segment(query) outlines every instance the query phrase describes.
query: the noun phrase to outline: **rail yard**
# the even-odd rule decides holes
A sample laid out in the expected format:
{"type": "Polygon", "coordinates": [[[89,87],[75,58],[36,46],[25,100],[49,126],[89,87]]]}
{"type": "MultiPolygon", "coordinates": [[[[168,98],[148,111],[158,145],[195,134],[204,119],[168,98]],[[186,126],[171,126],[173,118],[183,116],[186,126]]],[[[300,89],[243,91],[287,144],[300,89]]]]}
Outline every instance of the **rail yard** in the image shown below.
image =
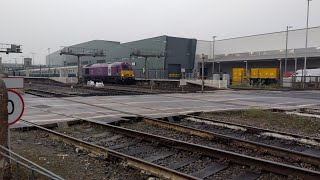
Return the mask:
{"type": "Polygon", "coordinates": [[[199,93],[199,87],[195,86],[188,87],[183,93],[180,88],[169,88],[175,85],[168,83],[150,89],[150,84],[145,82],[134,85],[125,85],[107,84],[103,87],[95,87],[83,85],[66,85],[44,78],[40,79],[26,78],[23,92],[26,105],[24,114],[20,120],[10,128],[11,134],[11,150],[53,174],[47,175],[27,170],[13,164],[13,177],[23,179],[27,177],[37,179],[148,179],[318,179],[320,175],[320,126],[318,122],[320,94],[316,91],[219,90],[207,88],[205,93],[199,93]]]}
{"type": "Polygon", "coordinates": [[[4,1],[0,3],[1,28],[0,47],[0,180],[190,180],[320,180],[320,50],[319,1],[306,0],[302,1],[276,0],[246,1],[177,0],[171,1],[126,0],[108,1],[89,0],[64,2],[35,0],[31,1],[4,1]]]}

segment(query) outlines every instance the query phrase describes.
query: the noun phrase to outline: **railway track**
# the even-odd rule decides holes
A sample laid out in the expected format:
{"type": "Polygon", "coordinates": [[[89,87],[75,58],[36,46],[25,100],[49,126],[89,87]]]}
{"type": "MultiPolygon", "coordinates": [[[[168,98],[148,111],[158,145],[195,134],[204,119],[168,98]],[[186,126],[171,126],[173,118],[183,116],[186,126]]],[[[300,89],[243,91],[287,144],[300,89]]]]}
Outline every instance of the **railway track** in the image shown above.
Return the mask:
{"type": "Polygon", "coordinates": [[[127,95],[135,95],[148,94],[145,92],[131,91],[127,90],[115,89],[103,89],[97,88],[91,89],[93,88],[79,87],[75,86],[75,87],[58,86],[52,85],[36,85],[32,84],[32,86],[26,85],[25,92],[25,93],[38,96],[41,97],[72,97],[79,96],[83,97],[90,96],[106,96],[127,95]]]}
{"type": "Polygon", "coordinates": [[[302,108],[299,110],[303,113],[309,114],[320,115],[320,107],[319,106],[317,107],[310,107],[302,108]]]}
{"type": "Polygon", "coordinates": [[[145,170],[157,176],[166,178],[177,179],[200,179],[231,178],[240,179],[245,177],[251,179],[258,179],[280,178],[284,176],[295,176],[307,179],[316,179],[320,176],[320,172],[288,165],[232,152],[187,142],[166,137],[150,134],[112,125],[82,119],[82,124],[78,124],[76,128],[60,129],[64,134],[41,127],[33,123],[22,121],[25,123],[47,132],[51,134],[53,138],[74,146],[85,149],[99,155],[107,155],[111,158],[119,158],[126,162],[127,164],[136,168],[145,170]],[[276,175],[269,173],[278,173],[276,175]]]}
{"type": "MultiPolygon", "coordinates": [[[[255,149],[263,152],[262,154],[268,153],[274,155],[281,157],[285,159],[284,157],[288,156],[290,160],[297,161],[303,161],[309,164],[311,164],[316,165],[310,168],[313,169],[317,167],[315,166],[319,165],[319,159],[318,157],[314,157],[310,155],[299,153],[292,151],[287,150],[285,149],[281,149],[276,147],[268,146],[251,142],[244,141],[239,139],[235,139],[230,137],[226,137],[222,135],[218,135],[203,131],[195,129],[191,129],[187,127],[179,127],[175,124],[171,124],[169,128],[174,129],[181,131],[190,133],[198,136],[205,137],[211,139],[215,139],[223,142],[224,141],[229,142],[230,145],[234,144],[234,148],[238,148],[238,147],[255,149]]],[[[168,123],[166,122],[144,117],[144,119],[148,119],[151,123],[159,125],[160,124],[162,124],[162,127],[168,126],[168,123]]],[[[300,167],[298,167],[287,164],[279,163],[281,164],[281,165],[290,167],[294,169],[296,168],[300,168],[309,171],[313,171],[313,170],[308,169],[300,167]]],[[[67,116],[70,117],[76,118],[80,119],[85,120],[87,119],[80,118],[73,116],[67,116]]],[[[266,167],[262,167],[262,169],[271,171],[266,167]]],[[[230,153],[239,153],[239,151],[234,152],[230,152],[230,149],[228,149],[230,153]]],[[[254,167],[258,165],[256,164],[252,164],[250,165],[254,167]]],[[[282,169],[281,171],[283,172],[287,172],[287,170],[282,169]]],[[[69,101],[77,102],[79,101],[76,101],[71,100],[69,101]]],[[[319,173],[318,171],[314,171],[315,173],[319,173]]],[[[291,173],[295,174],[293,170],[291,173]]],[[[245,155],[241,154],[244,156],[248,156],[249,155],[245,155]]],[[[200,143],[199,146],[203,146],[200,143]]],[[[278,163],[280,162],[272,162],[274,163],[278,163]]],[[[255,158],[259,158],[260,157],[253,157],[255,158]]],[[[267,160],[264,159],[264,161],[269,161],[267,160]]],[[[81,103],[84,104],[88,104],[86,103],[81,103]]],[[[94,106],[96,105],[92,105],[90,106],[94,106]]],[[[276,173],[280,173],[278,172],[276,171],[276,173]]],[[[110,108],[106,108],[109,109],[110,111],[110,108]]],[[[260,164],[259,167],[261,167],[260,164]]]]}
{"type": "MultiPolygon", "coordinates": [[[[123,126],[129,128],[145,132],[153,133],[159,135],[180,139],[182,139],[185,141],[226,150],[239,153],[261,158],[275,161],[300,167],[307,168],[319,171],[320,159],[319,155],[305,153],[292,150],[280,147],[269,145],[264,144],[260,142],[256,142],[224,135],[213,132],[197,129],[193,128],[189,126],[184,126],[171,123],[144,118],[142,122],[136,123],[124,123],[123,126]]],[[[316,148],[315,151],[319,151],[316,148]]]]}
{"type": "MultiPolygon", "coordinates": [[[[124,165],[116,158],[110,159],[110,161],[106,161],[107,154],[94,154],[94,147],[91,152],[85,150],[84,145],[76,146],[76,144],[66,143],[60,139],[56,138],[54,131],[23,120],[20,121],[31,127],[25,128],[21,130],[21,128],[11,130],[11,142],[13,150],[18,152],[29,159],[40,164],[41,166],[54,172],[64,179],[127,179],[125,178],[134,179],[148,179],[151,175],[140,171],[124,165]]],[[[16,166],[13,171],[14,173],[15,179],[27,179],[27,177],[21,169],[19,171],[16,166]]],[[[49,178],[43,178],[37,174],[33,174],[28,178],[35,179],[51,179],[49,178]]]]}
{"type": "Polygon", "coordinates": [[[250,139],[251,136],[253,141],[255,138],[252,136],[259,137],[263,136],[272,137],[277,139],[282,138],[280,139],[285,139],[288,141],[292,141],[312,146],[316,146],[320,147],[320,138],[309,136],[298,135],[296,134],[279,131],[272,130],[270,129],[262,128],[236,123],[217,120],[210,118],[195,115],[200,113],[195,113],[197,114],[185,115],[184,115],[179,118],[186,120],[180,124],[185,124],[189,122],[191,122],[190,124],[194,123],[193,126],[197,126],[199,128],[201,123],[202,124],[206,124],[213,127],[211,130],[217,131],[223,133],[233,135],[237,137],[240,137],[245,134],[250,136],[247,136],[246,135],[246,139],[250,139]],[[229,131],[231,130],[232,132],[229,131]]]}
{"type": "MultiPolygon", "coordinates": [[[[289,149],[291,148],[284,145],[288,144],[282,140],[289,142],[293,145],[299,146],[301,144],[305,144],[309,146],[320,146],[320,138],[313,137],[309,136],[304,136],[296,134],[289,133],[262,128],[234,123],[216,120],[208,118],[198,116],[194,115],[184,115],[179,118],[181,119],[188,118],[188,122],[184,123],[186,125],[194,124],[193,125],[194,128],[200,128],[198,124],[202,124],[206,125],[204,121],[209,121],[208,125],[215,126],[219,128],[201,128],[206,130],[210,130],[222,134],[226,134],[229,136],[234,136],[237,138],[241,138],[248,139],[259,142],[271,145],[279,146],[283,148],[289,149]],[[266,137],[270,139],[268,140],[262,141],[262,137],[266,137]],[[197,117],[201,121],[197,123],[197,117]],[[239,134],[235,131],[238,130],[239,134]],[[225,128],[226,132],[223,131],[225,128]],[[248,136],[243,136],[245,134],[248,136]]],[[[137,116],[141,116],[140,114],[130,113],[111,108],[107,108],[103,106],[98,106],[87,103],[82,102],[68,99],[64,99],[71,101],[79,103],[106,109],[119,112],[125,114],[137,116]]],[[[318,149],[306,153],[316,153],[319,157],[318,149]]],[[[301,151],[306,148],[305,147],[301,149],[291,149],[294,150],[301,151]]],[[[151,108],[141,107],[138,108],[143,108],[153,110],[155,110],[151,108]]]]}
{"type": "MultiPolygon", "coordinates": [[[[250,142],[246,142],[239,138],[230,137],[220,134],[215,134],[211,132],[207,132],[202,129],[198,129],[188,126],[190,127],[185,126],[183,127],[173,123],[169,125],[165,122],[160,121],[150,118],[141,116],[137,114],[125,112],[110,108],[90,104],[63,98],[66,100],[97,107],[104,108],[110,110],[121,112],[127,114],[138,116],[143,119],[150,124],[156,125],[160,127],[169,129],[173,129],[177,131],[187,133],[191,133],[200,137],[205,137],[209,139],[215,139],[215,140],[228,142],[228,144],[234,144],[238,147],[242,147],[254,149],[280,157],[284,158],[286,156],[290,157],[289,161],[305,162],[314,166],[315,167],[297,167],[290,164],[284,164],[281,162],[275,162],[282,164],[280,165],[292,166],[295,168],[300,168],[304,170],[308,170],[314,172],[318,175],[319,171],[318,172],[317,165],[319,168],[319,157],[311,154],[302,153],[282,148],[265,145],[258,145],[258,143],[250,142]],[[314,169],[316,170],[309,170],[314,169]]],[[[240,125],[236,126],[238,124],[223,124],[223,122],[212,122],[215,123],[220,123],[220,127],[223,126],[235,127],[247,133],[265,134],[267,133],[272,134],[276,133],[283,136],[287,136],[295,138],[294,140],[300,139],[302,143],[303,142],[311,143],[318,142],[320,141],[315,138],[286,133],[279,132],[253,127],[240,125]]],[[[193,115],[188,115],[187,118],[197,118],[197,116],[193,115]]],[[[260,168],[269,172],[273,172],[278,173],[269,169],[260,168]]],[[[251,164],[252,168],[257,166],[255,164],[251,164]]],[[[236,164],[238,162],[227,160],[236,164]]],[[[303,177],[312,178],[312,177],[303,176],[303,177]]],[[[298,175],[294,173],[295,176],[300,176],[298,175]]],[[[282,170],[286,172],[288,170],[282,170]]],[[[233,153],[238,153],[237,151],[233,153]]],[[[289,175],[288,173],[284,175],[289,175]]],[[[197,144],[201,146],[201,144],[197,144]]],[[[140,148],[144,149],[143,147],[140,148]]],[[[209,121],[209,119],[206,120],[209,121]]],[[[164,137],[164,135],[161,136],[164,137]]]]}
{"type": "MultiPolygon", "coordinates": [[[[116,89],[129,89],[134,91],[150,93],[158,94],[171,93],[182,93],[182,91],[181,87],[174,87],[168,86],[170,87],[162,86],[153,86],[152,89],[150,85],[146,86],[136,85],[128,85],[130,86],[122,85],[116,85],[106,84],[105,88],[116,89]]],[[[196,92],[201,90],[201,87],[185,87],[183,92],[189,93],[196,92]]],[[[216,90],[213,88],[207,88],[206,86],[206,89],[212,90],[216,90]]]]}
{"type": "MultiPolygon", "coordinates": [[[[182,93],[182,91],[181,87],[177,87],[169,86],[170,87],[156,85],[156,86],[151,87],[151,85],[133,85],[109,84],[105,84],[105,86],[103,87],[98,87],[100,88],[90,86],[72,85],[76,88],[80,89],[84,89],[96,91],[115,91],[122,92],[123,95],[135,93],[136,94],[153,94],[174,93],[182,93]]],[[[32,85],[48,86],[61,87],[68,87],[68,86],[64,84],[56,83],[52,82],[52,84],[35,82],[36,83],[32,83],[32,85]]],[[[200,91],[200,87],[196,86],[189,86],[185,87],[183,92],[187,92],[188,93],[200,91]]],[[[205,89],[212,90],[216,90],[213,88],[207,88],[205,89]]],[[[27,87],[31,84],[26,83],[25,87],[27,87]]],[[[35,90],[40,90],[38,89],[32,88],[35,90]]],[[[40,89],[42,88],[41,86],[40,89]]],[[[67,97],[69,96],[64,96],[67,97]]]]}
{"type": "MultiPolygon", "coordinates": [[[[216,130],[216,128],[207,128],[206,124],[202,124],[205,122],[197,122],[192,125],[192,121],[190,122],[188,121],[180,124],[180,125],[163,121],[159,121],[156,119],[148,117],[144,117],[138,114],[130,113],[107,107],[80,102],[75,100],[65,99],[70,101],[101,108],[139,117],[143,119],[149,119],[148,123],[155,122],[157,123],[162,122],[164,128],[165,127],[171,126],[172,129],[179,130],[185,132],[198,132],[196,134],[211,134],[207,136],[211,139],[217,139],[223,141],[233,141],[233,143],[238,142],[239,146],[247,147],[253,149],[264,149],[264,151],[268,150],[269,152],[273,152],[273,155],[288,155],[288,153],[291,155],[292,159],[305,159],[307,163],[311,159],[318,159],[312,164],[316,165],[320,165],[319,160],[320,156],[319,152],[320,142],[319,138],[305,136],[266,129],[238,124],[218,121],[207,118],[203,118],[198,116],[190,115],[183,115],[186,117],[195,119],[196,118],[200,118],[214,122],[218,123],[219,127],[226,127],[227,133],[221,131],[216,130]],[[263,141],[263,136],[269,138],[269,137],[273,138],[263,141]],[[297,149],[291,148],[299,146],[297,149]],[[287,146],[288,142],[292,143],[287,146]],[[241,131],[237,133],[235,130],[241,131]],[[308,150],[304,152],[300,152],[304,150],[308,150]],[[205,126],[200,128],[200,125],[205,126]],[[230,127],[232,128],[230,133],[230,127]],[[301,157],[305,155],[307,157],[301,157]]],[[[210,126],[213,124],[209,124],[210,126]]]]}

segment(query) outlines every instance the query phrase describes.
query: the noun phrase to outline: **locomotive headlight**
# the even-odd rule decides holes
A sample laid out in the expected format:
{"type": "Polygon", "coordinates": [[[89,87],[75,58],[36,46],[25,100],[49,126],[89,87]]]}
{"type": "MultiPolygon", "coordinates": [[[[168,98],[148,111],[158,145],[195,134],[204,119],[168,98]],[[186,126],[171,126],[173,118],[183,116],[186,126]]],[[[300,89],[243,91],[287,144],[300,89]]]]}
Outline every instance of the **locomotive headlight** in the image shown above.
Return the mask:
{"type": "Polygon", "coordinates": [[[122,78],[124,75],[125,74],[121,74],[122,78]]]}

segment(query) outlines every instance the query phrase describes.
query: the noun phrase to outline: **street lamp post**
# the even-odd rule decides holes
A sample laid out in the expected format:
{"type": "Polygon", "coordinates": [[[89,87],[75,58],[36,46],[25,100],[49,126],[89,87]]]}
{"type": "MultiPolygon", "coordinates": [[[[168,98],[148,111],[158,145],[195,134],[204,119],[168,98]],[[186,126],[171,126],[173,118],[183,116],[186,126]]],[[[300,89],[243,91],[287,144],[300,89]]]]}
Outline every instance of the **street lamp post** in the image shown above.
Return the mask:
{"type": "Polygon", "coordinates": [[[282,81],[282,59],[278,59],[279,61],[279,73],[280,71],[279,77],[279,81],[281,87],[282,81]]]}
{"type": "MultiPolygon", "coordinates": [[[[308,34],[309,18],[309,13],[310,1],[312,0],[307,0],[307,13],[306,28],[306,32],[305,47],[305,52],[304,67],[304,76],[306,76],[306,72],[307,60],[308,50],[307,52],[308,44],[308,34]]],[[[305,84],[304,82],[303,85],[303,89],[305,85],[305,84]]],[[[305,78],[304,79],[305,81],[305,78]]]]}
{"type": "Polygon", "coordinates": [[[34,56],[36,54],[33,52],[31,52],[32,56],[32,68],[35,64],[34,56]]]}
{"type": "Polygon", "coordinates": [[[51,75],[50,74],[50,48],[48,48],[48,69],[49,79],[51,75]]]}
{"type": "Polygon", "coordinates": [[[293,27],[291,26],[287,26],[286,29],[286,51],[285,62],[285,66],[284,71],[286,74],[287,70],[287,65],[288,51],[288,39],[289,29],[293,27]]]}
{"type": "Polygon", "coordinates": [[[24,62],[24,56],[21,56],[22,60],[22,65],[24,64],[23,60],[24,62]]]}
{"type": "Polygon", "coordinates": [[[245,68],[245,74],[246,72],[245,76],[247,76],[248,72],[248,61],[243,61],[245,62],[245,66],[246,70],[245,68]]]}
{"type": "Polygon", "coordinates": [[[212,55],[213,60],[212,65],[212,76],[214,76],[214,65],[215,61],[214,63],[215,59],[215,40],[216,36],[211,37],[213,38],[213,51],[212,49],[213,53],[213,57],[212,55]]]}
{"type": "Polygon", "coordinates": [[[203,75],[201,75],[202,81],[201,91],[203,94],[204,90],[204,64],[205,56],[206,55],[202,54],[202,70],[201,74],[203,75]]]}

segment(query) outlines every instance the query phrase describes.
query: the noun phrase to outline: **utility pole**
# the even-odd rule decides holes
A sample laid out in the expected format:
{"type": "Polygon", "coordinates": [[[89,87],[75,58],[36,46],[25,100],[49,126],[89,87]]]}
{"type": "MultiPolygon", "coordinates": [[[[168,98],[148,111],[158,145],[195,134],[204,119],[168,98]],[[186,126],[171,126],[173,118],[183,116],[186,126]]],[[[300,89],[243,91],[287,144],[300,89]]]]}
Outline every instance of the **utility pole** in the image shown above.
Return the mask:
{"type": "Polygon", "coordinates": [[[32,56],[32,68],[35,64],[35,60],[34,57],[35,53],[33,52],[31,52],[32,56]]]}
{"type": "Polygon", "coordinates": [[[202,54],[202,70],[201,74],[202,84],[201,89],[201,93],[204,93],[204,64],[205,56],[206,55],[202,54]]]}
{"type": "Polygon", "coordinates": [[[280,87],[282,83],[282,59],[279,59],[279,63],[280,61],[279,65],[279,69],[280,73],[279,79],[280,87]]]}
{"type": "Polygon", "coordinates": [[[51,73],[50,70],[50,48],[48,48],[48,67],[49,79],[51,75],[49,74],[51,73]]]}
{"type": "Polygon", "coordinates": [[[284,71],[286,74],[287,70],[287,65],[288,51],[288,40],[289,28],[292,28],[292,26],[286,26],[286,49],[285,64],[285,69],[284,71]]]}
{"type": "Polygon", "coordinates": [[[213,38],[213,56],[212,69],[212,78],[214,74],[214,70],[215,56],[215,40],[216,36],[211,37],[213,38]]]}
{"type": "Polygon", "coordinates": [[[307,0],[307,13],[306,28],[306,32],[305,47],[305,52],[304,67],[304,72],[303,70],[304,79],[303,87],[304,89],[305,85],[306,77],[305,79],[306,73],[307,60],[308,52],[307,50],[308,46],[308,34],[309,18],[309,13],[310,1],[312,0],[307,0]]]}
{"type": "Polygon", "coordinates": [[[245,76],[246,79],[248,76],[248,61],[244,61],[245,63],[245,74],[246,78],[245,76]]]}

